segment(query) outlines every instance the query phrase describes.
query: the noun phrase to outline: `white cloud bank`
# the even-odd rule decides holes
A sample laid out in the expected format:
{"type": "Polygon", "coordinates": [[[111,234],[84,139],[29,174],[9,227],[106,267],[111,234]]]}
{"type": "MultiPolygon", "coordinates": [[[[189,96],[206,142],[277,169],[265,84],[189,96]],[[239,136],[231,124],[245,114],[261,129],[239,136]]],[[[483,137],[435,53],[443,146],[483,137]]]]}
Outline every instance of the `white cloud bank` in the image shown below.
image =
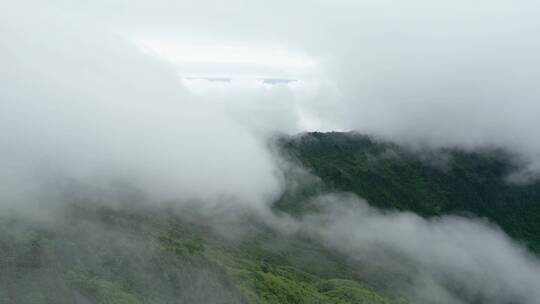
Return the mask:
{"type": "Polygon", "coordinates": [[[384,213],[368,206],[365,202],[351,195],[338,195],[334,194],[318,198],[317,202],[323,208],[323,212],[304,217],[301,221],[280,225],[290,227],[319,239],[327,246],[349,256],[354,263],[360,263],[359,271],[366,279],[384,286],[393,292],[404,295],[415,303],[439,303],[444,304],[489,303],[497,304],[514,303],[532,304],[537,302],[540,295],[540,263],[538,258],[506,236],[498,229],[486,222],[458,217],[443,217],[426,220],[412,213],[404,212],[394,212],[384,213]]]}
{"type": "Polygon", "coordinates": [[[90,12],[128,34],[148,36],[172,45],[245,45],[257,49],[286,48],[292,53],[303,54],[318,66],[308,76],[319,81],[309,101],[292,99],[292,103],[301,120],[307,115],[311,128],[354,129],[361,132],[372,133],[409,144],[425,144],[436,147],[456,146],[472,149],[487,146],[503,146],[520,154],[528,165],[528,174],[536,175],[540,170],[540,145],[536,130],[540,129],[540,91],[537,84],[540,74],[540,41],[537,34],[540,23],[540,4],[536,1],[473,0],[441,1],[418,0],[408,1],[345,1],[251,1],[241,0],[219,1],[117,1],[112,2],[116,9],[104,14],[102,5],[94,3],[90,12]]]}
{"type": "Polygon", "coordinates": [[[182,88],[174,70],[155,59],[142,54],[136,46],[129,43],[101,24],[47,7],[26,7],[21,3],[1,10],[0,78],[3,88],[0,94],[0,181],[0,206],[12,206],[43,199],[43,190],[49,191],[67,182],[84,183],[104,187],[112,182],[126,181],[150,194],[152,198],[162,200],[173,199],[215,201],[230,199],[256,205],[265,203],[279,190],[279,177],[263,139],[254,135],[219,108],[201,104],[182,88]]]}

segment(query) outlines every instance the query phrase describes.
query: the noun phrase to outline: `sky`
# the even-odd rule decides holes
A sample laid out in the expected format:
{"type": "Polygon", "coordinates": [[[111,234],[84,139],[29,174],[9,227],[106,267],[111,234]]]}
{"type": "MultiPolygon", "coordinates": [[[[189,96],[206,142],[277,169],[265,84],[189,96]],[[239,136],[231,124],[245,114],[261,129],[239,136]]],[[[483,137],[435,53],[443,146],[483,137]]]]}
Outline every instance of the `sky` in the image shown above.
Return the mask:
{"type": "MultiPolygon", "coordinates": [[[[268,92],[289,90],[288,107],[288,122],[273,128],[290,133],[311,130],[353,130],[377,135],[407,144],[474,149],[488,146],[502,146],[520,155],[528,168],[522,172],[521,177],[535,177],[540,169],[540,144],[535,130],[539,129],[540,95],[536,79],[540,76],[540,43],[537,33],[540,23],[540,4],[536,1],[424,1],[273,1],[199,1],[195,3],[163,0],[150,3],[146,1],[112,2],[114,8],[105,13],[95,3],[95,16],[172,63],[181,75],[236,77],[249,92],[258,84],[247,84],[245,79],[270,77],[301,80],[302,86],[259,90],[262,101],[251,100],[274,117],[267,99],[268,92]]],[[[232,108],[238,93],[238,85],[226,96],[224,90],[209,84],[208,95],[215,101],[215,90],[232,108]]],[[[282,97],[276,104],[277,113],[285,113],[282,97]]],[[[255,110],[252,115],[262,115],[255,110]]],[[[274,118],[281,122],[283,117],[274,118]]]]}
{"type": "Polygon", "coordinates": [[[205,0],[196,2],[163,0],[154,1],[134,0],[95,1],[91,2],[54,0],[48,6],[79,19],[98,24],[127,38],[157,57],[170,62],[180,76],[196,76],[244,78],[279,78],[304,80],[305,90],[291,89],[290,111],[297,114],[289,133],[310,129],[338,129],[374,133],[397,140],[441,146],[454,145],[474,148],[485,145],[505,145],[517,150],[536,166],[540,148],[534,136],[539,106],[537,85],[540,43],[536,35],[539,24],[540,4],[536,1],[434,1],[416,0],[404,2],[384,0],[378,1],[285,1],[205,0]],[[311,124],[302,123],[303,118],[309,120],[311,124]]]}

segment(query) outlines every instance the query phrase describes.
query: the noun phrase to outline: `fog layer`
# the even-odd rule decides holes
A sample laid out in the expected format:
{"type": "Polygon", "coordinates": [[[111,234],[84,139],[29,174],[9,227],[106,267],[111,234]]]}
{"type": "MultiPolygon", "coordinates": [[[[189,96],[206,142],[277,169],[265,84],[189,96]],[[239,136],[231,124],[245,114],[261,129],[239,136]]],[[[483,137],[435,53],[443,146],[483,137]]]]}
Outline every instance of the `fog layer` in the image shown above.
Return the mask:
{"type": "Polygon", "coordinates": [[[14,5],[8,10],[2,10],[0,32],[2,39],[0,53],[1,81],[4,87],[0,93],[0,206],[4,207],[45,200],[45,193],[54,198],[54,192],[68,182],[88,184],[98,188],[108,186],[112,182],[127,183],[146,192],[155,200],[181,199],[214,202],[227,199],[257,205],[272,197],[279,190],[279,179],[263,138],[257,137],[217,107],[212,108],[193,99],[181,86],[174,71],[165,64],[144,54],[134,45],[97,23],[44,7],[35,11],[14,5]]]}
{"type": "Polygon", "coordinates": [[[316,203],[323,208],[323,212],[305,217],[301,221],[287,224],[282,223],[283,227],[291,227],[321,240],[328,247],[339,251],[349,256],[353,264],[360,265],[359,274],[368,280],[393,292],[404,295],[415,303],[442,303],[446,304],[469,303],[536,303],[539,296],[540,284],[540,261],[523,247],[517,244],[496,227],[484,220],[450,216],[439,217],[427,220],[409,212],[384,212],[370,207],[363,201],[352,195],[333,194],[317,198],[316,203]]]}
{"type": "MultiPolygon", "coordinates": [[[[85,12],[113,25],[132,37],[150,37],[167,45],[179,44],[239,46],[271,49],[278,46],[306,56],[317,65],[306,78],[317,79],[318,89],[314,89],[309,102],[295,100],[292,108],[301,117],[308,117],[311,123],[306,126],[312,129],[343,129],[375,134],[412,145],[455,146],[473,149],[488,146],[503,146],[519,153],[529,165],[524,176],[537,174],[540,167],[540,149],[535,130],[539,129],[540,95],[536,81],[539,77],[540,47],[537,30],[540,26],[540,6],[537,1],[429,1],[425,0],[401,1],[256,1],[236,0],[226,1],[206,0],[196,2],[159,0],[155,1],[114,1],[106,7],[98,2],[84,7],[85,12]]],[[[76,12],[78,6],[64,4],[76,12]]]]}

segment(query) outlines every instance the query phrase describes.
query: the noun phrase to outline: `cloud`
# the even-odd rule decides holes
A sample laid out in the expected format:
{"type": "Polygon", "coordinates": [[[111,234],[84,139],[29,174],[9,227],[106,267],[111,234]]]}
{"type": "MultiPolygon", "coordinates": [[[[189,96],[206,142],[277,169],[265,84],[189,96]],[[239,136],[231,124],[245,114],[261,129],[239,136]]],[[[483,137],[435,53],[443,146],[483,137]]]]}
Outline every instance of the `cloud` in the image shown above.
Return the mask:
{"type": "Polygon", "coordinates": [[[221,109],[200,103],[182,87],[175,71],[165,63],[144,54],[135,46],[117,34],[105,24],[82,18],[64,11],[39,5],[30,9],[21,4],[2,11],[0,31],[3,38],[0,52],[1,80],[4,88],[0,94],[0,158],[1,174],[0,206],[11,207],[30,202],[46,200],[44,193],[50,193],[51,197],[68,183],[85,184],[100,189],[120,180],[141,189],[154,200],[196,200],[215,202],[232,199],[247,204],[262,205],[280,190],[280,182],[273,158],[266,148],[264,139],[254,135],[221,109]]]}
{"type": "Polygon", "coordinates": [[[538,75],[540,42],[534,38],[540,12],[538,5],[530,1],[512,3],[475,1],[428,5],[423,1],[414,1],[403,7],[392,2],[371,11],[371,17],[352,25],[359,33],[349,32],[355,42],[334,41],[328,51],[336,58],[331,66],[333,78],[343,96],[338,110],[331,114],[347,128],[378,134],[407,144],[418,143],[438,147],[456,146],[471,149],[487,146],[502,146],[519,153],[530,163],[530,169],[537,171],[540,160],[540,148],[531,131],[539,127],[535,114],[539,112],[540,92],[534,82],[538,75]]]}
{"type": "Polygon", "coordinates": [[[471,1],[343,1],[252,1],[238,0],[222,1],[206,0],[195,3],[183,1],[117,1],[104,4],[98,1],[81,7],[65,0],[56,2],[75,11],[82,11],[132,37],[140,35],[170,44],[187,45],[240,45],[260,49],[281,48],[306,55],[318,64],[309,77],[318,80],[319,88],[314,88],[309,102],[298,102],[291,106],[301,119],[311,121],[306,126],[311,129],[343,129],[371,133],[409,144],[474,149],[487,146],[502,146],[520,154],[528,168],[526,175],[535,175],[540,169],[540,147],[533,131],[540,128],[536,115],[540,112],[540,93],[535,80],[539,78],[540,44],[536,36],[540,21],[540,4],[531,0],[516,2],[479,0],[471,1]]]}
{"type": "Polygon", "coordinates": [[[404,295],[415,303],[536,303],[539,296],[540,278],[540,263],[537,257],[532,255],[523,247],[515,243],[495,226],[483,220],[449,216],[425,219],[409,212],[382,212],[368,206],[365,202],[351,195],[332,194],[316,198],[316,203],[323,208],[323,212],[304,217],[299,223],[285,225],[321,240],[326,246],[349,256],[358,273],[367,280],[391,291],[404,295]]]}

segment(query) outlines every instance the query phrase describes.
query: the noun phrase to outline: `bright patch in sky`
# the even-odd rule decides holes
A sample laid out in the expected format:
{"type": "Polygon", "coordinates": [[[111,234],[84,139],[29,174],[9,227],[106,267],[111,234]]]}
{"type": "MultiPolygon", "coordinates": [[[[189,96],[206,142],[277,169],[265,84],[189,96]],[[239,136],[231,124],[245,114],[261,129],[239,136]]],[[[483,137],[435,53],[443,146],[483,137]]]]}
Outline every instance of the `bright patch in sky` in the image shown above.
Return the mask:
{"type": "Polygon", "coordinates": [[[242,45],[230,45],[206,43],[207,44],[198,44],[182,43],[158,40],[147,39],[143,39],[138,41],[145,49],[158,56],[166,59],[181,66],[188,65],[192,68],[198,64],[207,75],[208,67],[214,66],[220,71],[215,73],[223,76],[223,67],[226,66],[230,75],[241,73],[247,69],[252,73],[259,71],[258,75],[264,77],[275,77],[279,75],[267,75],[269,70],[278,71],[288,75],[296,73],[302,73],[316,66],[315,61],[309,56],[280,47],[265,47],[242,45]]]}

